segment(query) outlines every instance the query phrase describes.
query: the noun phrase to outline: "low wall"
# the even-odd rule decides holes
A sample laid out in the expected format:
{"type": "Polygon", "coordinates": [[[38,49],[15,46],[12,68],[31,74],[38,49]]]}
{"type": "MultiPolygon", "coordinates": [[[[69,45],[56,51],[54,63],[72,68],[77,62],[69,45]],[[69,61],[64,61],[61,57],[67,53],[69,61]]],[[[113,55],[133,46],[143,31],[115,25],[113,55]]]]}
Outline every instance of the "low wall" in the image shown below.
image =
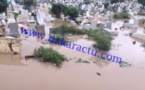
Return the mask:
{"type": "Polygon", "coordinates": [[[8,38],[0,37],[0,52],[7,53],[14,53],[12,52],[20,53],[21,45],[20,41],[21,43],[21,39],[13,38],[8,38]]]}
{"type": "Polygon", "coordinates": [[[133,32],[132,37],[145,41],[145,34],[142,34],[134,33],[133,32]]]}

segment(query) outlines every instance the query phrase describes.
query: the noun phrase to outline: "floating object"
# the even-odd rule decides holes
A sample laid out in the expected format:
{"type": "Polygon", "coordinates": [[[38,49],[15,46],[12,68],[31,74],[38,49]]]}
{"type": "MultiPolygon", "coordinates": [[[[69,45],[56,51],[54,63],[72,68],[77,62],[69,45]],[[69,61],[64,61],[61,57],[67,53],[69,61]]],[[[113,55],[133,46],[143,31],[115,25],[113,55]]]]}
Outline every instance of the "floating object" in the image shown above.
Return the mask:
{"type": "Polygon", "coordinates": [[[35,58],[39,56],[33,55],[28,55],[26,56],[25,57],[26,60],[30,58],[35,58]]]}
{"type": "Polygon", "coordinates": [[[133,41],[133,44],[136,44],[136,41],[133,41]]]}
{"type": "Polygon", "coordinates": [[[97,75],[101,76],[101,74],[97,72],[97,75]]]}
{"type": "Polygon", "coordinates": [[[91,63],[85,60],[81,62],[86,63],[91,63]]]}

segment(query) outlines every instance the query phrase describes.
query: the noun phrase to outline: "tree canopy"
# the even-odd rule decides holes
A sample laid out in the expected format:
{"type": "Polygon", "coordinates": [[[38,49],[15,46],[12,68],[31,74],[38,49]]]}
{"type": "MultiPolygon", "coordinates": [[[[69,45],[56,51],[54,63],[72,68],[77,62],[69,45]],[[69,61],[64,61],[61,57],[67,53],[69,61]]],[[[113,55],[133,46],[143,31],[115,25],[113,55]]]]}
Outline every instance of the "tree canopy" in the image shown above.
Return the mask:
{"type": "Polygon", "coordinates": [[[8,5],[7,0],[0,0],[0,13],[5,12],[7,7],[8,7],[8,5]]]}
{"type": "Polygon", "coordinates": [[[145,6],[145,0],[138,0],[138,2],[145,6]]]}
{"type": "Polygon", "coordinates": [[[53,4],[51,10],[52,13],[56,15],[57,18],[58,16],[58,19],[63,11],[64,11],[65,7],[64,5],[57,3],[59,4],[53,4]]]}
{"type": "Polygon", "coordinates": [[[72,7],[67,7],[65,11],[65,15],[71,16],[69,17],[72,19],[74,19],[78,17],[80,13],[80,10],[78,8],[74,7],[70,6],[72,7]]]}
{"type": "Polygon", "coordinates": [[[91,3],[90,0],[84,0],[85,2],[85,4],[90,4],[91,3]]]}
{"type": "Polygon", "coordinates": [[[130,19],[130,14],[126,11],[124,11],[120,13],[115,13],[113,17],[116,19],[130,19]]]}
{"type": "Polygon", "coordinates": [[[111,4],[114,3],[120,2],[124,2],[126,0],[111,0],[111,4]]]}
{"type": "Polygon", "coordinates": [[[52,13],[56,15],[57,19],[58,17],[59,19],[62,12],[66,17],[67,15],[70,16],[71,19],[74,19],[79,16],[80,12],[80,10],[78,8],[70,6],[68,7],[69,6],[64,6],[64,5],[57,3],[59,4],[53,4],[51,10],[52,13]]]}
{"type": "Polygon", "coordinates": [[[100,30],[96,32],[95,38],[94,38],[96,43],[96,47],[101,50],[109,51],[111,48],[111,43],[112,39],[111,36],[108,35],[104,32],[100,30]]]}
{"type": "Polygon", "coordinates": [[[24,0],[23,2],[25,3],[23,4],[29,7],[34,4],[34,0],[24,0]]]}
{"type": "Polygon", "coordinates": [[[39,48],[34,50],[34,55],[39,56],[38,60],[42,62],[49,62],[54,63],[58,66],[60,66],[63,61],[65,60],[65,56],[60,54],[60,53],[55,50],[51,48],[46,48],[42,46],[40,47],[39,48]]]}

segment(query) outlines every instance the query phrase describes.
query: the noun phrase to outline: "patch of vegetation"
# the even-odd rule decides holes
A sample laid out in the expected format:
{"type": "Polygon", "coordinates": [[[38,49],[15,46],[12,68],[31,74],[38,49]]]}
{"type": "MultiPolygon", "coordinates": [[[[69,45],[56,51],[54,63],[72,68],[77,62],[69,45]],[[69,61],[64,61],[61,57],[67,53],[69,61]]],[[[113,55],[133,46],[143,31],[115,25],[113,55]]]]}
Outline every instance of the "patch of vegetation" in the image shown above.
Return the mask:
{"type": "Polygon", "coordinates": [[[7,22],[8,21],[6,17],[5,21],[7,22]]]}
{"type": "Polygon", "coordinates": [[[145,6],[145,0],[138,0],[139,3],[145,6]]]}
{"type": "Polygon", "coordinates": [[[64,37],[66,34],[80,35],[85,34],[85,31],[78,29],[72,26],[68,26],[67,24],[62,24],[62,25],[58,27],[54,30],[51,32],[54,34],[59,34],[64,37]]]}
{"type": "Polygon", "coordinates": [[[0,25],[0,28],[6,26],[4,25],[0,25]]]}
{"type": "MultiPolygon", "coordinates": [[[[56,36],[54,41],[55,43],[57,39],[58,39],[62,40],[64,37],[64,40],[67,40],[67,38],[66,37],[59,34],[56,34],[56,36]]],[[[65,44],[65,45],[69,42],[66,41],[65,44]]],[[[61,45],[61,42],[58,43],[61,45]]]]}
{"type": "Polygon", "coordinates": [[[35,55],[39,56],[38,60],[40,60],[42,62],[49,62],[54,63],[58,66],[60,66],[63,61],[65,60],[65,56],[58,53],[58,52],[51,48],[45,48],[43,46],[39,47],[39,48],[34,50],[34,55],[35,55]]]}
{"type": "Polygon", "coordinates": [[[21,11],[19,11],[19,14],[21,14],[21,11]]]}
{"type": "Polygon", "coordinates": [[[86,24],[91,24],[91,22],[85,22],[87,23],[83,23],[86,24]]]}
{"type": "Polygon", "coordinates": [[[90,4],[92,2],[89,0],[84,0],[85,2],[85,4],[90,4]]]}
{"type": "Polygon", "coordinates": [[[99,30],[95,30],[89,29],[91,30],[86,30],[86,34],[90,37],[92,37],[94,39],[96,35],[96,34],[98,31],[99,30]]]}
{"type": "Polygon", "coordinates": [[[107,51],[111,49],[111,45],[112,37],[106,33],[101,30],[91,30],[93,29],[87,30],[81,30],[76,28],[72,26],[68,26],[67,24],[62,24],[61,26],[52,31],[53,34],[57,34],[58,36],[56,37],[60,37],[62,40],[62,37],[66,37],[64,36],[68,34],[77,35],[82,35],[86,34],[90,37],[89,38],[93,39],[96,43],[94,46],[99,49],[102,50],[103,50],[107,51]]]}
{"type": "Polygon", "coordinates": [[[51,10],[52,13],[56,15],[57,18],[60,18],[61,14],[62,13],[63,13],[65,8],[67,8],[63,5],[58,3],[59,4],[53,4],[51,10]]]}
{"type": "Polygon", "coordinates": [[[141,45],[144,49],[145,47],[145,43],[142,43],[141,45]]]}
{"type": "Polygon", "coordinates": [[[8,4],[6,0],[0,0],[0,13],[1,13],[5,12],[8,6],[8,4]]]}
{"type": "Polygon", "coordinates": [[[29,7],[34,4],[34,0],[23,0],[23,3],[24,5],[29,7]]]}
{"type": "Polygon", "coordinates": [[[100,24],[96,24],[96,27],[100,27],[100,24]]]}
{"type": "Polygon", "coordinates": [[[37,1],[34,1],[33,5],[36,9],[38,2],[37,1]]]}
{"type": "Polygon", "coordinates": [[[98,49],[107,51],[111,49],[111,45],[112,37],[103,31],[101,30],[90,30],[88,31],[87,32],[88,36],[92,38],[96,43],[93,45],[93,47],[98,48],[98,49]]]}
{"type": "Polygon", "coordinates": [[[130,19],[130,14],[126,11],[124,11],[120,13],[115,13],[113,17],[116,19],[130,19]]]}
{"type": "Polygon", "coordinates": [[[111,0],[111,4],[120,2],[124,2],[126,0],[111,0]]]}
{"type": "Polygon", "coordinates": [[[69,6],[70,7],[66,7],[64,11],[64,15],[67,16],[67,15],[70,16],[71,19],[74,20],[78,17],[80,13],[80,9],[75,7],[69,6]]]}
{"type": "Polygon", "coordinates": [[[5,15],[7,16],[7,11],[5,11],[5,15]]]}
{"type": "Polygon", "coordinates": [[[68,16],[66,15],[70,16],[70,18],[75,20],[75,18],[79,16],[80,12],[80,10],[78,8],[70,6],[69,7],[67,6],[63,6],[65,5],[59,3],[57,4],[53,4],[51,10],[51,12],[55,15],[56,15],[57,18],[60,18],[62,13],[63,14],[66,16],[68,16]]]}
{"type": "Polygon", "coordinates": [[[56,34],[56,38],[62,39],[64,37],[62,35],[58,34],[56,34]]]}
{"type": "Polygon", "coordinates": [[[33,22],[28,22],[31,24],[35,24],[35,21],[31,21],[33,22]]]}
{"type": "Polygon", "coordinates": [[[15,20],[17,20],[17,16],[18,18],[19,13],[13,13],[14,15],[15,20]]]}

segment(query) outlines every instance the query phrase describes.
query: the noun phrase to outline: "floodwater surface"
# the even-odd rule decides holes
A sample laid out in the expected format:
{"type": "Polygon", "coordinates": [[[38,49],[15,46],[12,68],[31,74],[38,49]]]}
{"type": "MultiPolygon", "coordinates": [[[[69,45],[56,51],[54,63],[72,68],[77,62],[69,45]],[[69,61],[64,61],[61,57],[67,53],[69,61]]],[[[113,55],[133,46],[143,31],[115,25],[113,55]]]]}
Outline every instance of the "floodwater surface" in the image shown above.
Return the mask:
{"type": "MultiPolygon", "coordinates": [[[[136,41],[138,42],[134,45],[131,43],[135,40],[123,34],[128,34],[129,30],[118,30],[119,34],[113,41],[114,47],[108,52],[106,52],[112,55],[118,56],[122,58],[123,60],[132,64],[132,67],[123,67],[125,68],[119,67],[119,63],[110,62],[106,62],[100,61],[96,64],[92,63],[88,64],[84,63],[75,63],[75,59],[77,58],[81,58],[84,60],[92,61],[96,61],[97,59],[98,58],[81,52],[77,52],[76,50],[69,49],[61,46],[55,45],[46,44],[44,45],[42,44],[37,42],[34,37],[30,37],[25,40],[22,40],[21,55],[17,55],[5,54],[0,53],[0,90],[145,90],[145,55],[144,48],[140,47],[141,42],[136,41]],[[47,63],[42,63],[38,62],[34,59],[30,59],[26,61],[24,58],[25,55],[32,55],[35,48],[37,48],[42,45],[45,47],[52,47],[56,50],[62,54],[64,54],[70,60],[69,62],[65,62],[63,63],[61,68],[56,68],[53,64],[47,63]],[[101,73],[100,77],[97,73],[101,73]]],[[[83,39],[78,39],[78,40],[73,43],[75,43],[82,46],[91,47],[94,42],[89,40],[83,39]]],[[[114,26],[119,24],[113,24],[114,26]]]]}

